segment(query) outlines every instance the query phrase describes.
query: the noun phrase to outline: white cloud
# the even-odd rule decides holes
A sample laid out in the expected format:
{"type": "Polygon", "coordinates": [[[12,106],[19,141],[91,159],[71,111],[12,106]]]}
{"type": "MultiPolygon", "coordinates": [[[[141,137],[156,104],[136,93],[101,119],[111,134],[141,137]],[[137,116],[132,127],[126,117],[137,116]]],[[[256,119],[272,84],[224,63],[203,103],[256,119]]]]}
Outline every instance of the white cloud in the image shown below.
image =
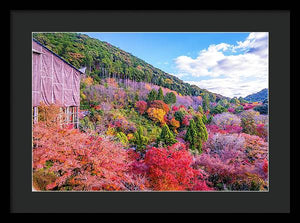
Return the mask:
{"type": "Polygon", "coordinates": [[[260,79],[249,81],[243,81],[242,79],[231,77],[227,78],[218,78],[206,80],[196,81],[186,81],[187,83],[195,85],[208,90],[212,92],[220,94],[229,97],[240,97],[240,96],[244,97],[252,93],[257,92],[264,88],[268,88],[268,83],[266,79],[260,79]]]}
{"type": "Polygon", "coordinates": [[[221,43],[216,45],[211,45],[206,49],[200,51],[198,57],[194,59],[185,55],[176,57],[175,62],[180,77],[189,76],[200,79],[193,82],[201,88],[205,88],[214,92],[222,94],[229,97],[240,95],[243,96],[256,92],[262,88],[268,87],[268,33],[250,33],[248,37],[243,41],[237,42],[236,46],[225,43],[221,43]],[[205,80],[201,80],[201,77],[208,77],[213,79],[205,80]]]}

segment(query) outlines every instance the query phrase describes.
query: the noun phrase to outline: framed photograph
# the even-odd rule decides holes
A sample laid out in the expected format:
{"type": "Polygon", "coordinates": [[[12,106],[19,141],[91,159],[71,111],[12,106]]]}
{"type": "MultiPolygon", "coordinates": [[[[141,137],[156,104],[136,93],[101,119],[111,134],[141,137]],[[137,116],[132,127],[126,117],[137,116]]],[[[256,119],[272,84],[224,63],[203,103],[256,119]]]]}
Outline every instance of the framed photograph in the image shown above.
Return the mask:
{"type": "Polygon", "coordinates": [[[290,205],[290,95],[290,15],[289,11],[195,11],[104,11],[12,11],[11,36],[11,79],[14,92],[12,99],[12,116],[13,141],[11,149],[12,172],[11,179],[11,212],[90,213],[230,213],[290,213],[290,205]],[[17,107],[23,107],[24,113],[18,113],[17,107]],[[285,105],[282,109],[282,97],[285,105]]]}

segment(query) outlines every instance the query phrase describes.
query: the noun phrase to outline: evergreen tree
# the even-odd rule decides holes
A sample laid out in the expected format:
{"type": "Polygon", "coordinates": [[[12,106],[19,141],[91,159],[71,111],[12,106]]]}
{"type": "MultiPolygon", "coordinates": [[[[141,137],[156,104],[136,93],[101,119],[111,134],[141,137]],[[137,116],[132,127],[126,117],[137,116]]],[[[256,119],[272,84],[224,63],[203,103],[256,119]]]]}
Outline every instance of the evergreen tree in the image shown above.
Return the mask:
{"type": "Polygon", "coordinates": [[[189,142],[189,148],[193,151],[197,150],[196,149],[197,135],[195,120],[191,119],[185,136],[185,141],[189,142]]]}
{"type": "Polygon", "coordinates": [[[147,101],[150,102],[156,100],[158,95],[157,91],[154,89],[153,89],[149,92],[147,101]]]}
{"type": "Polygon", "coordinates": [[[143,131],[143,129],[140,125],[137,130],[134,134],[134,136],[133,141],[136,146],[138,151],[142,151],[148,143],[149,139],[148,137],[144,136],[143,131]]]}
{"type": "Polygon", "coordinates": [[[240,103],[248,103],[248,101],[246,101],[243,97],[239,97],[238,99],[240,103]]]}
{"type": "Polygon", "coordinates": [[[238,97],[235,97],[231,99],[230,102],[230,103],[238,105],[236,104],[240,104],[240,101],[236,98],[238,97]]]}
{"type": "Polygon", "coordinates": [[[159,88],[158,93],[156,100],[164,100],[164,96],[163,93],[162,88],[159,88]]]}
{"type": "Polygon", "coordinates": [[[242,105],[238,105],[235,109],[235,113],[242,113],[240,112],[244,111],[244,107],[242,105]]]}
{"type": "Polygon", "coordinates": [[[219,114],[227,111],[227,109],[221,105],[219,104],[211,110],[211,114],[219,114]]]}
{"type": "Polygon", "coordinates": [[[203,109],[199,104],[198,109],[198,111],[203,115],[204,114],[203,109]]]}
{"type": "Polygon", "coordinates": [[[208,120],[205,114],[202,114],[202,120],[204,124],[208,124],[208,120]]]}
{"type": "Polygon", "coordinates": [[[161,133],[157,140],[157,146],[162,146],[164,147],[172,145],[177,142],[177,141],[174,136],[172,132],[170,130],[167,124],[164,124],[163,128],[162,129],[161,133]]]}
{"type": "Polygon", "coordinates": [[[228,99],[223,99],[219,101],[218,104],[226,108],[228,108],[230,104],[229,103],[227,100],[228,99]]]}
{"type": "Polygon", "coordinates": [[[206,124],[210,124],[212,121],[212,116],[209,116],[208,120],[207,120],[206,124]]]}
{"type": "Polygon", "coordinates": [[[119,132],[119,134],[118,132],[116,136],[122,144],[126,146],[128,144],[128,140],[126,135],[122,132],[119,132]]]}
{"type": "Polygon", "coordinates": [[[182,110],[179,110],[175,112],[174,115],[175,119],[181,123],[185,115],[185,112],[184,114],[182,110]]]}
{"type": "Polygon", "coordinates": [[[176,96],[173,92],[169,92],[168,94],[167,92],[164,98],[164,102],[167,104],[175,104],[176,102],[176,96]]]}
{"type": "Polygon", "coordinates": [[[203,122],[201,117],[197,115],[197,116],[193,117],[195,118],[195,122],[194,119],[192,119],[190,120],[190,124],[187,130],[186,137],[185,135],[185,140],[190,143],[190,144],[189,148],[194,152],[202,153],[202,143],[208,139],[208,133],[206,128],[203,122]]]}
{"type": "Polygon", "coordinates": [[[204,94],[203,98],[203,102],[202,103],[203,109],[205,112],[209,110],[210,106],[210,102],[208,94],[204,94]]]}
{"type": "Polygon", "coordinates": [[[211,102],[215,102],[216,100],[216,95],[214,94],[210,94],[209,98],[211,102]]]}
{"type": "Polygon", "coordinates": [[[195,118],[195,122],[198,136],[199,136],[202,142],[207,141],[208,137],[208,133],[206,128],[203,122],[201,117],[198,115],[196,115],[195,118]]]}

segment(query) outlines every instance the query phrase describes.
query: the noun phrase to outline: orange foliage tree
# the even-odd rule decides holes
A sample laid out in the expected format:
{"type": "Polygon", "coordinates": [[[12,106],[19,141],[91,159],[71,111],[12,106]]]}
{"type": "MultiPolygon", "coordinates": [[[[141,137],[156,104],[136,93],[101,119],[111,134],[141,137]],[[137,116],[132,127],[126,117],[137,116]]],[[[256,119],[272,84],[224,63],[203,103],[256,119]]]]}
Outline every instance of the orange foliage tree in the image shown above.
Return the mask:
{"type": "Polygon", "coordinates": [[[180,122],[175,119],[175,117],[173,117],[170,122],[170,124],[174,132],[177,133],[177,130],[180,126],[180,122]]]}
{"type": "Polygon", "coordinates": [[[65,118],[65,114],[60,110],[60,106],[59,106],[55,104],[47,105],[44,103],[42,101],[38,107],[38,120],[40,123],[49,127],[55,127],[62,123],[62,122],[65,118]]]}
{"type": "Polygon", "coordinates": [[[149,107],[156,108],[164,110],[166,114],[170,111],[170,109],[168,105],[164,102],[161,100],[155,100],[151,102],[150,103],[149,107]]]}

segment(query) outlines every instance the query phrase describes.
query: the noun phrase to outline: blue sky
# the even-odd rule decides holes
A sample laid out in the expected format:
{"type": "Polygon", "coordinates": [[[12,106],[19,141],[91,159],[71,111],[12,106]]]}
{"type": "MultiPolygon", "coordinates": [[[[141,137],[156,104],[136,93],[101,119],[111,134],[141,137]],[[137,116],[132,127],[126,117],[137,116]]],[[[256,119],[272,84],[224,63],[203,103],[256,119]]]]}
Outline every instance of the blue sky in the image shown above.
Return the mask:
{"type": "Polygon", "coordinates": [[[84,33],[91,37],[107,42],[140,58],[154,66],[168,73],[172,74],[189,83],[197,85],[201,88],[205,88],[213,92],[222,94],[229,97],[238,96],[244,96],[258,91],[268,86],[268,33],[167,33],[84,33]]]}

